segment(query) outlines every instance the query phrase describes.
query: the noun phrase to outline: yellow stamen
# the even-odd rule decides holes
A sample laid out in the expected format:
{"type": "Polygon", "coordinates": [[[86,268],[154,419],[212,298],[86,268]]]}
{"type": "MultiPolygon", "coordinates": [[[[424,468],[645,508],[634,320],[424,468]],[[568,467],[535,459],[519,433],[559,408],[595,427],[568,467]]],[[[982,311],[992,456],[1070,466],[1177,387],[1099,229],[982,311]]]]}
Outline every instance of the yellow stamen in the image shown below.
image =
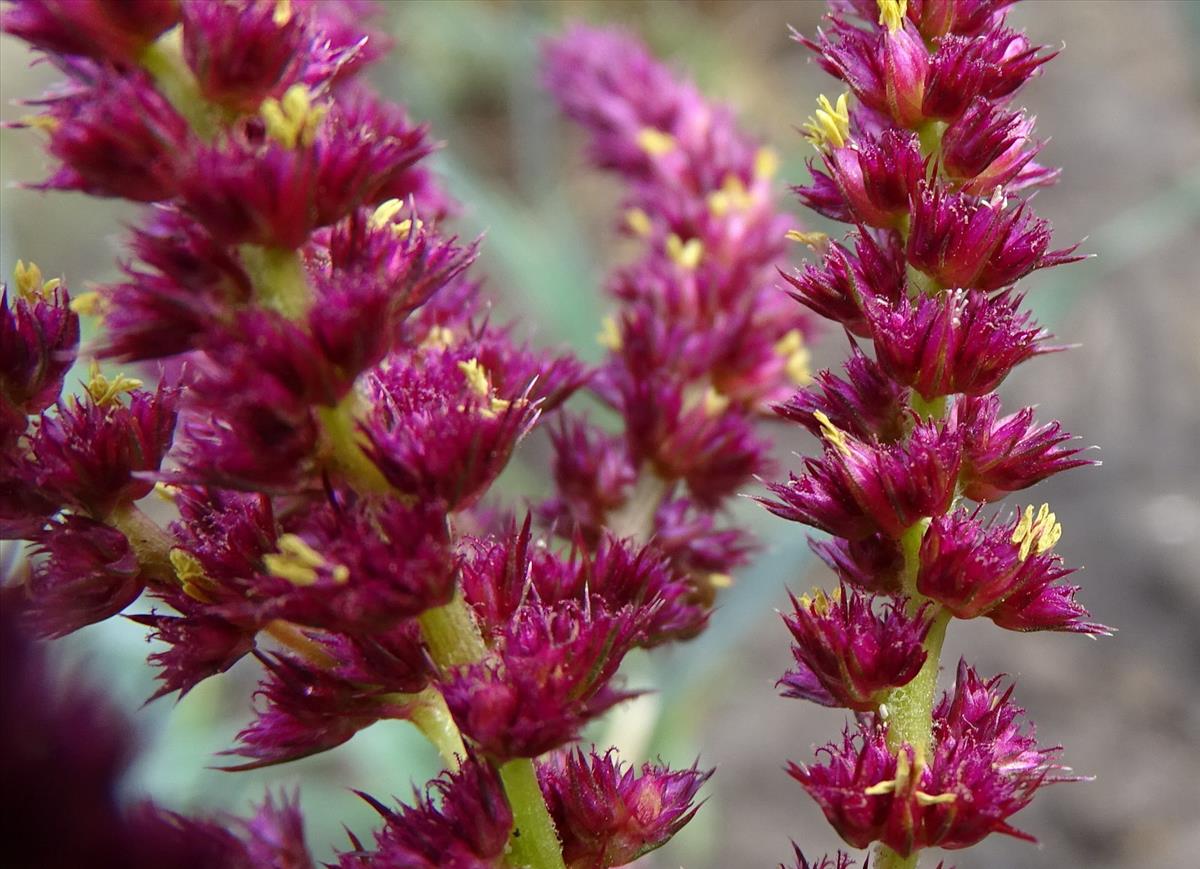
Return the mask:
{"type": "Polygon", "coordinates": [[[18,123],[23,126],[41,131],[47,133],[52,133],[60,126],[60,122],[55,118],[48,114],[32,114],[21,117],[18,123]]]}
{"type": "Polygon", "coordinates": [[[103,406],[113,403],[121,393],[140,388],[143,384],[141,380],[129,378],[122,374],[118,374],[111,382],[102,374],[99,364],[96,360],[92,360],[89,373],[89,380],[85,387],[95,404],[103,406]]]}
{"type": "Polygon", "coordinates": [[[705,392],[703,400],[703,406],[706,414],[711,417],[717,416],[724,412],[730,403],[730,398],[720,393],[714,387],[709,386],[705,392]]]}
{"type": "Polygon", "coordinates": [[[311,145],[321,122],[328,111],[328,105],[313,105],[310,92],[304,85],[297,84],[288,88],[281,100],[269,98],[260,106],[260,114],[264,121],[268,135],[288,148],[311,145]]]}
{"type": "Polygon", "coordinates": [[[620,350],[622,345],[621,332],[614,317],[610,315],[602,319],[600,331],[596,337],[597,342],[602,346],[615,352],[620,350]]]}
{"type": "Polygon", "coordinates": [[[1062,525],[1057,522],[1055,514],[1051,512],[1047,503],[1043,503],[1035,517],[1032,505],[1027,506],[1012,534],[1011,541],[1019,546],[1019,556],[1023,561],[1034,554],[1040,555],[1052,549],[1062,536],[1062,525]]]}
{"type": "Polygon", "coordinates": [[[292,14],[292,7],[291,0],[276,0],[275,8],[272,16],[272,20],[275,25],[279,27],[283,27],[291,20],[292,14]]]}
{"type": "MultiPolygon", "coordinates": [[[[296,534],[282,534],[278,541],[279,552],[263,555],[263,562],[269,573],[284,579],[298,586],[309,586],[315,584],[319,578],[317,570],[327,566],[328,562],[323,556],[296,534]]],[[[349,578],[349,569],[344,565],[334,565],[331,578],[334,582],[340,584],[345,583],[349,578]]]]}
{"type": "Polygon", "coordinates": [[[754,202],[747,190],[745,185],[739,177],[731,173],[726,175],[721,189],[710,193],[707,200],[710,211],[717,217],[721,217],[733,210],[747,210],[754,202]]]}
{"type": "Polygon", "coordinates": [[[844,456],[849,456],[851,452],[847,442],[846,433],[836,427],[825,413],[819,410],[813,412],[814,417],[818,422],[821,428],[821,434],[826,441],[844,456]]]}
{"type": "Polygon", "coordinates": [[[733,579],[729,574],[717,573],[710,573],[708,576],[708,582],[711,587],[718,588],[727,588],[733,586],[733,579]]]}
{"type": "Polygon", "coordinates": [[[810,383],[812,379],[810,366],[811,354],[804,342],[802,333],[797,329],[792,329],[775,343],[774,352],[785,359],[784,370],[794,384],[798,386],[804,386],[810,383]]]}
{"type": "Polygon", "coordinates": [[[686,243],[677,235],[673,233],[667,237],[666,246],[667,255],[679,266],[688,270],[693,270],[697,268],[704,254],[703,242],[698,238],[691,238],[686,243]]]}
{"type": "Polygon", "coordinates": [[[844,93],[838,97],[836,104],[831,104],[828,98],[823,94],[818,97],[818,109],[802,126],[805,138],[819,150],[825,147],[844,147],[849,136],[848,93],[844,93]]]}
{"type": "Polygon", "coordinates": [[[827,246],[829,237],[826,233],[817,231],[809,232],[794,229],[786,231],[785,238],[805,245],[820,253],[827,246]]]}
{"type": "Polygon", "coordinates": [[[776,174],[780,166],[780,160],[778,154],[773,148],[763,147],[756,151],[753,171],[756,179],[768,180],[776,174]]]}
{"type": "Polygon", "coordinates": [[[159,481],[154,484],[153,492],[162,499],[171,503],[175,503],[179,494],[180,490],[178,486],[159,481]]]}
{"type": "Polygon", "coordinates": [[[927,806],[939,804],[945,804],[955,802],[957,797],[952,792],[934,796],[918,790],[914,794],[917,803],[922,806],[927,806]]]}
{"type": "Polygon", "coordinates": [[[61,285],[61,280],[57,277],[44,282],[42,272],[35,262],[31,262],[27,265],[19,259],[14,267],[13,275],[18,294],[27,301],[44,300],[61,285]]]}
{"type": "Polygon", "coordinates": [[[639,132],[637,138],[637,144],[645,153],[655,157],[665,155],[674,149],[677,143],[674,137],[667,133],[652,127],[646,127],[639,132]]]}
{"type": "Polygon", "coordinates": [[[880,13],[878,23],[885,26],[892,34],[901,27],[907,12],[907,0],[876,0],[880,13]]]}
{"type": "Polygon", "coordinates": [[[487,372],[475,357],[466,361],[460,361],[457,366],[463,374],[470,389],[481,397],[489,395],[490,385],[487,372]]]}
{"type": "Polygon", "coordinates": [[[370,229],[379,230],[391,223],[394,217],[404,209],[404,202],[396,197],[379,204],[373,212],[368,222],[370,229]]]}
{"type": "Polygon", "coordinates": [[[201,602],[210,602],[211,598],[207,591],[212,588],[212,581],[205,573],[202,565],[192,554],[182,549],[175,548],[170,550],[168,558],[183,591],[190,597],[201,602]]]}
{"type": "Polygon", "coordinates": [[[652,231],[652,223],[650,218],[644,210],[635,207],[628,209],[625,215],[626,224],[630,230],[639,236],[646,237],[650,235],[652,231]]]}
{"type": "Polygon", "coordinates": [[[454,335],[451,329],[445,326],[436,325],[431,328],[422,341],[420,345],[421,349],[446,349],[453,345],[454,341],[454,335]]]}
{"type": "Polygon", "coordinates": [[[69,306],[71,311],[82,316],[98,316],[102,310],[103,299],[98,291],[88,291],[73,298],[70,302],[69,306]]]}

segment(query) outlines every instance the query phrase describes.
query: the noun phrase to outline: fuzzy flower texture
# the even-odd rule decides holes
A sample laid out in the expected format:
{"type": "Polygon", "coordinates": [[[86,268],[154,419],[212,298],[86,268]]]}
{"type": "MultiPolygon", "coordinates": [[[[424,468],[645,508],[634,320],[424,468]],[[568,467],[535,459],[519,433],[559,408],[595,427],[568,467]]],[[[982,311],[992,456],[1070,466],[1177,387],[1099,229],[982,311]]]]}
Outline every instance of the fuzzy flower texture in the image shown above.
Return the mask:
{"type": "MultiPolygon", "coordinates": [[[[314,867],[296,798],[269,795],[252,819],[192,819],[117,797],[130,750],[123,723],[78,685],[56,682],[28,634],[55,638],[122,613],[149,632],[160,697],[179,696],[244,661],[261,672],[251,720],[230,750],[229,771],[269,766],[335,748],[381,719],[407,719],[436,745],[447,769],[405,805],[361,795],[381,816],[370,841],[353,835],[327,866],[594,869],[628,864],[663,844],[694,817],[709,771],[620,760],[613,749],[578,746],[584,727],[633,695],[617,674],[629,651],[692,639],[706,628],[718,593],[750,556],[754,542],[725,516],[729,500],[771,472],[764,429],[774,411],[824,438],[825,454],[775,490],[769,509],[833,535],[814,546],[842,577],[842,590],[797,599],[789,619],[798,666],[782,680],[786,694],[856,711],[860,724],[816,766],[791,768],[849,844],[884,843],[875,867],[904,866],[924,846],[965,847],[996,830],[1058,771],[1052,750],[1038,749],[1005,690],[962,665],[954,692],[933,704],[939,650],[948,619],[985,616],[1003,628],[1096,634],[1053,547],[1061,530],[1047,507],[996,518],[981,506],[1084,461],[1056,423],[1037,426],[1029,409],[1005,416],[992,392],[1018,362],[1051,350],[1012,285],[1033,270],[1073,260],[1073,249],[1050,250],[1048,227],[1012,196],[1056,177],[1035,162],[1030,123],[1005,102],[1049,56],[1003,25],[1005,2],[839,0],[829,33],[804,41],[854,94],[823,105],[806,129],[822,160],[800,198],[822,214],[857,226],[844,245],[801,232],[779,207],[776,156],[624,34],[578,27],[545,46],[546,87],[589,138],[591,161],[627,184],[619,228],[641,252],[608,281],[616,311],[599,329],[608,356],[597,367],[519,341],[514,327],[494,324],[471,267],[479,245],[450,233],[457,207],[424,163],[437,146],[426,127],[374,92],[360,74],[390,47],[366,0],[15,0],[3,8],[3,30],[29,44],[64,76],[17,124],[43,137],[52,169],[37,187],[140,202],[116,281],[81,294],[19,262],[0,313],[0,539],[28,541],[24,562],[4,566],[2,707],[8,779],[30,784],[27,800],[3,813],[16,854],[40,846],[44,865],[314,867]],[[554,495],[525,513],[491,490],[528,434],[549,422],[554,495]],[[812,313],[837,321],[874,351],[854,347],[844,377],[807,371],[812,313]],[[824,263],[788,272],[789,238],[823,249],[824,263]],[[586,389],[617,423],[589,421],[566,404],[586,389]],[[80,361],[81,316],[101,320],[80,361]]],[[[811,864],[797,852],[799,866],[849,866],[846,854],[811,864]]]]}

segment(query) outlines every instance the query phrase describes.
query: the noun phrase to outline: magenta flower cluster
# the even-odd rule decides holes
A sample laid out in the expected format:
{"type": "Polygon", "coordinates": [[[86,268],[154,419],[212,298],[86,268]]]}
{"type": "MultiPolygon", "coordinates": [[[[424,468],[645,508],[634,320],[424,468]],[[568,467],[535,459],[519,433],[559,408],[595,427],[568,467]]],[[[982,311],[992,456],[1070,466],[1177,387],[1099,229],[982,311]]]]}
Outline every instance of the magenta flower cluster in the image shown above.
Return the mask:
{"type": "MultiPolygon", "coordinates": [[[[0,308],[0,538],[27,541],[27,562],[5,571],[1,705],[6,777],[35,783],[11,812],[25,842],[65,841],[62,865],[314,868],[297,795],[269,795],[251,818],[191,818],[118,798],[131,751],[122,720],[79,685],[53,678],[29,634],[56,638],[120,614],[149,631],[160,696],[179,696],[244,661],[259,669],[253,716],[226,755],[226,770],[261,768],[333,749],[382,719],[409,720],[438,748],[447,770],[403,804],[360,794],[380,815],[373,839],[351,835],[333,859],[338,867],[601,869],[628,864],[665,843],[694,817],[710,771],[620,760],[613,748],[578,745],[587,726],[636,693],[618,675],[627,654],[697,637],[755,544],[726,514],[732,498],[772,473],[763,422],[781,416],[821,437],[825,450],[762,500],[773,513],[827,533],[812,548],[838,573],[841,588],[792,599],[795,668],[780,681],[785,695],[855,711],[857,722],[813,764],[789,767],[850,846],[881,845],[875,868],[910,866],[923,847],[964,848],[997,831],[1023,836],[1007,820],[1060,772],[1054,749],[1039,748],[1006,689],[961,664],[955,689],[934,703],[941,642],[949,619],[984,616],[1003,628],[1098,634],[1053,548],[1062,530],[1046,505],[1000,516],[988,504],[1086,461],[1057,423],[1037,425],[1029,408],[1005,416],[994,391],[1016,364],[1054,350],[1013,284],[1033,271],[1074,260],[1017,194],[1054,181],[1010,96],[1052,56],[1005,26],[1006,0],[838,0],[828,33],[801,40],[854,94],[822,103],[804,130],[821,156],[799,198],[823,216],[855,225],[843,242],[800,231],[779,205],[776,156],[623,33],[577,27],[544,46],[545,85],[588,138],[590,161],[627,185],[618,228],[639,252],[607,280],[615,311],[598,330],[607,355],[598,366],[519,342],[511,326],[493,323],[472,268],[479,246],[449,232],[458,207],[429,170],[430,130],[373,91],[360,74],[390,47],[363,0],[18,0],[3,12],[3,29],[37,49],[64,77],[17,125],[41,133],[53,168],[39,187],[145,204],[128,237],[119,280],[82,294],[20,262],[0,308]],[[553,495],[517,512],[493,490],[522,440],[546,424],[553,451],[553,495]],[[842,324],[853,344],[844,375],[808,371],[813,314],[842,324]],[[70,390],[84,316],[103,320],[80,391],[70,390]],[[607,426],[563,406],[585,390],[618,421],[607,426]],[[795,241],[821,251],[821,262],[787,271],[795,241]],[[114,364],[159,380],[152,389],[114,364]]],[[[811,863],[797,850],[800,869],[849,869],[846,853],[811,863]]]]}
{"type": "MultiPolygon", "coordinates": [[[[858,718],[841,739],[820,750],[817,762],[789,767],[848,845],[864,849],[878,842],[875,869],[915,866],[919,850],[967,848],[994,831],[1029,838],[1008,823],[1044,783],[1063,780],[1055,749],[1041,749],[1006,689],[960,662],[953,690],[935,704],[939,656],[949,620],[983,617],[1008,630],[1105,634],[1076,600],[1069,570],[1053,549],[1063,530],[1047,505],[1018,507],[1009,518],[991,508],[999,499],[1087,461],[1058,423],[1036,424],[1032,407],[1005,416],[995,391],[1017,364],[1057,349],[1023,304],[1016,282],[1036,270],[1078,260],[1074,246],[1052,250],[1048,223],[1034,216],[1023,193],[1054,181],[1058,173],[1034,161],[1043,144],[1032,139],[1032,120],[1010,107],[1011,97],[1054,55],[1005,25],[1009,0],[841,0],[816,38],[796,37],[849,91],[835,100],[823,97],[803,131],[818,152],[809,185],[795,188],[802,202],[824,216],[853,226],[846,240],[807,239],[821,259],[785,276],[796,302],[843,327],[852,342],[844,376],[826,371],[775,410],[821,438],[822,455],[805,460],[803,473],[770,485],[773,497],[762,501],[775,514],[827,533],[812,548],[838,575],[840,588],[796,599],[786,617],[797,665],[779,681],[785,695],[852,710],[858,718]]],[[[851,857],[839,853],[828,865],[849,865],[851,857]]]]}

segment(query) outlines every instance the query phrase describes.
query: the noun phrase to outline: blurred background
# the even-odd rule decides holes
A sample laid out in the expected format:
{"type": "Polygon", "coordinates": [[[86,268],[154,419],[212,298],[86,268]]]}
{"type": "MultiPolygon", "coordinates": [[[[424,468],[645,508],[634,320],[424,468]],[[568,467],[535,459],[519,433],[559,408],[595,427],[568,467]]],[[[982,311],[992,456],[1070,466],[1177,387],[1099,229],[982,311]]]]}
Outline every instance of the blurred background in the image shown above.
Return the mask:
{"type": "MultiPolygon", "coordinates": [[[[1045,162],[1066,167],[1061,184],[1038,195],[1036,210],[1053,221],[1060,245],[1084,237],[1092,260],[1033,276],[1026,285],[1041,320],[1077,351],[1031,362],[1001,389],[1008,407],[1035,402],[1100,451],[1104,467],[1061,475],[1030,497],[1051,502],[1066,530],[1059,548],[1070,564],[1084,564],[1082,601],[1099,621],[1120,628],[1112,639],[1006,633],[987,623],[955,623],[947,644],[947,663],[966,654],[984,673],[1009,672],[1045,743],[1065,745],[1064,761],[1095,782],[1050,789],[1015,819],[1041,846],[993,837],[957,863],[961,867],[1063,867],[1182,869],[1200,854],[1200,165],[1200,3],[1192,0],[1030,0],[1009,19],[1039,43],[1066,43],[1063,53],[1016,100],[1038,116],[1045,162]]],[[[467,210],[458,223],[464,236],[487,232],[481,264],[499,313],[543,345],[570,345],[588,360],[600,357],[594,337],[607,303],[600,289],[607,268],[629,257],[612,233],[619,188],[584,165],[580,137],[562,121],[538,84],[537,43],[572,19],[626,26],[713,98],[733,104],[745,127],[784,155],[783,180],[802,184],[810,148],[794,131],[819,93],[839,90],[788,37],[787,25],[811,34],[824,8],[818,2],[459,2],[384,3],[398,50],[375,70],[376,85],[431,124],[446,145],[435,163],[467,210]]],[[[808,553],[802,530],[744,504],[738,515],[762,536],[764,553],[727,593],[707,635],[691,644],[629,661],[628,681],[659,692],[630,706],[592,735],[598,743],[618,742],[631,758],[718,766],[704,808],[683,836],[639,864],[644,867],[765,867],[790,857],[790,838],[814,856],[837,847],[836,836],[784,767],[841,731],[843,714],[778,697],[772,685],[789,664],[788,639],[775,611],[793,590],[830,582],[808,553]]],[[[436,758],[407,724],[379,725],[334,751],[284,767],[237,775],[212,770],[248,716],[255,666],[247,661],[173,705],[168,699],[137,710],[152,688],[143,631],[116,619],[55,646],[65,668],[83,670],[136,719],[147,747],[127,785],[180,809],[244,809],[267,786],[303,787],[310,841],[319,857],[346,843],[342,823],[363,834],[375,817],[348,789],[404,797],[436,771],[436,758]]],[[[113,278],[122,229],[135,212],[119,204],[65,195],[44,196],[12,185],[45,177],[36,135],[5,129],[0,150],[0,269],[8,276],[19,256],[79,287],[113,278]]],[[[0,115],[9,122],[24,113],[11,101],[38,94],[55,76],[12,40],[0,37],[0,115]]],[[[504,481],[514,506],[544,491],[545,444],[532,441],[504,481]]],[[[799,464],[790,451],[812,452],[813,443],[780,426],[780,466],[799,464]]],[[[817,366],[838,365],[845,342],[830,330],[815,347],[817,366]]],[[[797,220],[824,229],[810,214],[797,220]]]]}

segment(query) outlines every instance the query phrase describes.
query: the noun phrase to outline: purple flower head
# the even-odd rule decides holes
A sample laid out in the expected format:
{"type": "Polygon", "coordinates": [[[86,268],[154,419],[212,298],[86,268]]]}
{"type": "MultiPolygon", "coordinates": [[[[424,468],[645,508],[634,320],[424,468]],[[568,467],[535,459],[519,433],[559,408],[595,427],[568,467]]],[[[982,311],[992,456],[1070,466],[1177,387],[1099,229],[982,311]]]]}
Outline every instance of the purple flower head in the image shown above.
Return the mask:
{"type": "Polygon", "coordinates": [[[922,542],[917,589],[945,606],[958,618],[989,617],[1000,626],[1016,630],[1057,630],[1093,634],[1108,633],[1104,627],[1084,620],[1090,614],[1072,599],[1078,587],[1056,582],[1074,572],[1062,566],[1062,559],[1052,550],[1063,530],[1046,504],[1035,514],[1032,505],[1006,522],[985,524],[965,510],[934,518],[922,542]]]}
{"type": "Polygon", "coordinates": [[[815,188],[794,188],[802,201],[810,208],[832,219],[882,228],[896,228],[909,212],[909,200],[926,176],[926,163],[914,134],[887,129],[877,141],[861,139],[852,147],[836,147],[822,153],[830,176],[813,169],[815,188]]]}
{"type": "Polygon", "coordinates": [[[906,292],[905,262],[903,252],[897,242],[888,239],[880,243],[868,235],[858,234],[853,253],[839,243],[830,243],[828,254],[819,266],[810,264],[792,274],[779,273],[795,290],[790,292],[794,299],[818,315],[839,323],[852,333],[864,337],[872,336],[863,308],[870,299],[880,298],[895,302],[904,297],[906,292]]]}
{"type": "Polygon", "coordinates": [[[254,112],[266,97],[279,95],[299,76],[304,56],[301,52],[307,33],[305,17],[277,3],[242,0],[238,2],[189,2],[183,6],[183,54],[205,98],[237,112],[254,112]]]}
{"type": "Polygon", "coordinates": [[[54,282],[43,284],[37,266],[20,264],[18,272],[24,282],[10,303],[7,284],[0,293],[0,421],[5,426],[0,432],[0,444],[7,448],[25,429],[27,415],[38,413],[58,401],[65,376],[74,361],[79,341],[79,318],[70,308],[70,298],[66,288],[54,282]]]}
{"type": "MultiPolygon", "coordinates": [[[[174,496],[181,518],[170,527],[179,544],[178,548],[194,561],[203,577],[203,590],[193,594],[212,600],[217,589],[228,589],[229,600],[240,598],[249,590],[252,577],[263,569],[263,560],[266,554],[277,551],[278,529],[270,499],[266,495],[235,492],[214,488],[184,487],[174,496]]],[[[188,584],[185,580],[183,590],[188,593],[188,584]]]]}
{"type": "Polygon", "coordinates": [[[826,446],[823,460],[806,459],[807,475],[799,479],[791,474],[788,483],[768,485],[779,500],[759,499],[774,514],[850,539],[860,539],[878,531],[898,539],[918,518],[943,513],[951,504],[960,466],[962,449],[961,438],[953,429],[932,422],[916,424],[907,443],[893,445],[865,443],[824,421],[822,425],[826,446]]]}
{"type": "Polygon", "coordinates": [[[177,456],[182,469],[176,477],[184,481],[254,491],[283,492],[295,490],[311,483],[314,472],[314,454],[318,440],[318,429],[311,413],[306,411],[301,415],[282,415],[264,404],[229,408],[219,416],[204,411],[184,418],[177,456]]]}
{"type": "Polygon", "coordinates": [[[674,771],[644,763],[640,774],[616,758],[614,749],[600,755],[594,748],[587,754],[580,750],[562,752],[538,764],[538,777],[547,805],[563,844],[563,857],[568,869],[598,869],[625,865],[663,845],[692,819],[699,807],[695,802],[696,795],[712,771],[702,772],[696,767],[674,771]]]}
{"type": "Polygon", "coordinates": [[[585,609],[569,602],[551,610],[534,601],[522,607],[509,621],[503,636],[493,639],[496,659],[462,668],[449,676],[442,686],[445,699],[463,735],[487,756],[499,763],[515,757],[535,757],[578,738],[581,727],[619,702],[637,695],[608,685],[622,659],[643,631],[644,618],[628,611],[616,614],[585,609]]]}
{"type": "Polygon", "coordinates": [[[239,747],[226,753],[252,758],[249,762],[225,768],[231,770],[254,769],[300,758],[331,749],[347,741],[359,730],[381,719],[407,717],[410,710],[385,691],[343,680],[312,663],[292,656],[254,651],[268,672],[255,695],[265,701],[256,711],[256,719],[238,734],[239,747]]]}
{"type": "Polygon", "coordinates": [[[1057,52],[1043,54],[1043,47],[1031,45],[1023,34],[996,26],[976,36],[947,35],[940,40],[936,51],[930,59],[922,110],[926,117],[952,121],[959,117],[977,96],[992,100],[1001,100],[1010,96],[1038,72],[1041,65],[1052,59],[1057,52]]]}
{"type": "MultiPolygon", "coordinates": [[[[779,869],[854,869],[856,862],[852,857],[839,850],[833,857],[826,855],[815,861],[809,861],[802,852],[799,847],[793,843],[795,862],[791,867],[780,864],[779,869]]],[[[869,869],[869,857],[863,861],[862,869],[869,869]]]]}
{"type": "Polygon", "coordinates": [[[772,407],[778,415],[801,424],[813,434],[820,436],[823,428],[814,413],[822,412],[832,425],[864,441],[875,438],[884,443],[898,442],[905,432],[907,417],[907,391],[885,375],[877,363],[864,354],[856,345],[852,345],[850,357],[844,365],[847,379],[843,380],[826,370],[816,375],[814,386],[799,391],[787,402],[772,407]]]}
{"type": "Polygon", "coordinates": [[[1004,417],[1000,417],[1000,402],[997,396],[972,397],[966,396],[957,403],[953,412],[964,437],[964,461],[962,484],[964,495],[977,501],[991,501],[1004,497],[1007,493],[1027,488],[1057,473],[1077,467],[1099,463],[1078,457],[1082,450],[1069,445],[1072,439],[1057,420],[1038,427],[1034,421],[1034,409],[1028,407],[1004,417]]]}
{"type": "Polygon", "coordinates": [[[936,296],[920,295],[915,301],[905,298],[894,304],[877,300],[868,308],[878,364],[896,381],[910,386],[927,400],[956,393],[978,396],[995,390],[1015,366],[1036,355],[1054,350],[1044,344],[1050,334],[1031,321],[1032,313],[1019,309],[1024,296],[1004,292],[991,297],[978,290],[956,290],[936,296]]]}
{"type": "Polygon", "coordinates": [[[309,328],[321,355],[347,382],[400,345],[402,321],[467,268],[477,254],[477,245],[460,246],[455,238],[443,239],[397,200],[388,200],[371,214],[361,210],[340,222],[329,233],[319,232],[315,243],[306,251],[310,278],[315,288],[316,300],[308,316],[309,328]],[[400,220],[394,219],[405,213],[410,215],[400,220]]]}
{"type": "Polygon", "coordinates": [[[1035,270],[1081,260],[1072,254],[1077,246],[1047,252],[1050,238],[1049,224],[1033,216],[1023,204],[1009,211],[992,201],[949,191],[937,185],[924,184],[915,198],[907,251],[909,263],[947,288],[970,288],[989,291],[1013,284],[1035,270]]]}
{"type": "Polygon", "coordinates": [[[38,486],[65,503],[85,510],[97,517],[106,517],[116,509],[148,494],[154,484],[141,475],[157,471],[172,440],[176,417],[177,391],[160,386],[154,394],[137,388],[141,383],[120,377],[108,382],[94,367],[87,395],[59,402],[56,415],[43,414],[30,443],[37,465],[38,486]],[[118,395],[124,390],[130,393],[128,406],[121,402],[118,395]]]}
{"type": "Polygon", "coordinates": [[[1009,112],[981,97],[974,100],[963,115],[947,128],[943,136],[940,159],[947,176],[960,184],[965,193],[983,196],[998,187],[1005,187],[1009,194],[1033,184],[1046,184],[1053,181],[1058,173],[1029,171],[1038,168],[1031,162],[1041,148],[1041,144],[1028,145],[1035,121],[1019,112],[1009,112]]]}
{"type": "Polygon", "coordinates": [[[385,826],[375,834],[375,851],[368,851],[352,836],[356,850],[341,854],[338,866],[344,869],[403,867],[407,869],[501,869],[508,864],[504,858],[513,824],[513,816],[497,773],[486,763],[468,760],[456,772],[447,772],[430,784],[425,795],[414,794],[414,805],[391,810],[367,795],[359,793],[383,818],[385,826]],[[435,805],[433,794],[441,798],[435,805]]]}
{"type": "Polygon", "coordinates": [[[638,475],[622,439],[611,435],[584,420],[565,413],[559,417],[559,423],[550,430],[554,453],[553,473],[556,496],[539,507],[539,515],[554,529],[569,538],[579,533],[588,544],[598,542],[607,514],[621,506],[628,497],[627,491],[638,475]]]}
{"type": "Polygon", "coordinates": [[[78,515],[68,515],[53,521],[33,538],[43,559],[37,563],[27,586],[29,616],[41,632],[53,637],[63,636],[85,626],[108,618],[124,609],[140,595],[145,581],[137,557],[121,532],[102,523],[78,515]]]}
{"type": "Polygon", "coordinates": [[[194,349],[203,343],[206,331],[227,321],[234,310],[251,300],[252,282],[240,260],[206,230],[171,206],[156,209],[147,222],[135,231],[129,244],[139,263],[125,265],[125,281],[103,289],[105,330],[100,354],[126,361],[163,358],[194,349]]]}
{"type": "Polygon", "coordinates": [[[181,190],[182,207],[225,244],[249,243],[289,249],[300,247],[314,229],[335,223],[359,206],[373,206],[387,199],[408,197],[419,177],[408,174],[409,168],[432,150],[423,127],[411,124],[401,110],[361,93],[348,101],[315,102],[304,85],[294,85],[280,100],[264,103],[263,120],[249,119],[239,124],[226,140],[198,151],[181,190]]]}
{"type": "Polygon", "coordinates": [[[570,601],[586,601],[595,613],[602,610],[614,614],[635,613],[644,633],[636,640],[638,646],[649,646],[699,633],[707,619],[708,611],[691,600],[689,584],[673,570],[669,562],[652,546],[639,548],[630,542],[617,540],[606,533],[592,549],[578,543],[566,557],[551,551],[543,540],[533,540],[530,516],[519,531],[513,527],[505,538],[475,541],[473,557],[468,557],[462,568],[462,589],[486,630],[499,634],[527,599],[534,598],[547,607],[555,607],[570,601]]]}
{"type": "Polygon", "coordinates": [[[920,670],[927,657],[923,642],[931,624],[924,607],[913,616],[905,615],[903,602],[886,603],[877,614],[873,599],[843,587],[829,596],[817,589],[813,597],[791,598],[794,613],[783,618],[794,640],[792,650],[797,666],[780,680],[784,696],[810,700],[824,706],[844,707],[861,712],[875,711],[889,691],[909,683],[920,670]]]}
{"type": "Polygon", "coordinates": [[[655,516],[654,546],[666,554],[675,568],[687,574],[701,605],[709,606],[713,603],[716,587],[729,584],[731,571],[748,563],[756,544],[750,534],[737,527],[719,526],[713,514],[685,496],[666,499],[660,506],[655,516]]]}
{"type": "Polygon", "coordinates": [[[158,669],[157,678],[161,683],[150,700],[178,692],[181,698],[206,678],[226,671],[255,648],[256,626],[246,627],[209,612],[199,601],[182,595],[168,596],[172,606],[183,615],[164,615],[154,612],[130,616],[131,620],[152,629],[148,638],[165,644],[167,648],[150,653],[148,661],[158,669]]]}
{"type": "Polygon", "coordinates": [[[448,603],[453,594],[457,563],[447,538],[444,508],[435,502],[409,506],[394,497],[351,504],[336,504],[311,512],[276,539],[276,550],[262,556],[263,572],[256,577],[250,596],[263,617],[280,618],[297,624],[356,635],[367,635],[387,631],[403,619],[413,617],[430,608],[448,603]]]}
{"type": "Polygon", "coordinates": [[[95,196],[119,197],[141,202],[154,202],[169,199],[177,193],[194,141],[187,123],[158,91],[147,73],[79,64],[76,79],[62,92],[39,101],[47,105],[46,113],[27,122],[48,133],[47,151],[61,162],[60,167],[38,188],[53,190],[76,190],[95,196]]]}
{"type": "Polygon", "coordinates": [[[927,846],[951,849],[970,847],[992,832],[1032,839],[1007,824],[1007,817],[1027,805],[1041,784],[1064,779],[1052,775],[1061,768],[1052,761],[1057,749],[1038,749],[1031,729],[1022,730],[1020,718],[1024,711],[1010,702],[1011,688],[1001,694],[996,689],[1000,678],[984,682],[965,664],[960,662],[955,692],[945,697],[934,711],[934,747],[928,760],[906,744],[894,756],[886,743],[886,729],[878,722],[864,722],[854,736],[847,732],[841,745],[831,744],[820,750],[828,762],[807,768],[792,763],[788,772],[807,788],[841,836],[854,847],[862,847],[879,840],[904,857],[927,846]]]}
{"type": "Polygon", "coordinates": [[[848,540],[836,537],[821,541],[810,538],[809,546],[838,576],[841,582],[871,594],[897,595],[902,591],[901,573],[903,566],[903,555],[897,541],[883,534],[876,534],[857,540],[848,540]]]}
{"type": "Polygon", "coordinates": [[[367,453],[393,487],[426,500],[441,499],[454,511],[474,503],[503,469],[518,441],[532,428],[540,413],[539,405],[528,396],[533,384],[508,384],[508,389],[499,388],[501,378],[481,364],[470,346],[416,352],[406,356],[396,355],[371,372],[367,383],[372,405],[361,427],[368,443],[367,453]]]}
{"type": "Polygon", "coordinates": [[[0,21],[4,31],[47,51],[121,62],[136,62],[147,45],[178,21],[180,10],[177,0],[126,0],[120,3],[109,0],[21,0],[5,11],[0,21]]]}

